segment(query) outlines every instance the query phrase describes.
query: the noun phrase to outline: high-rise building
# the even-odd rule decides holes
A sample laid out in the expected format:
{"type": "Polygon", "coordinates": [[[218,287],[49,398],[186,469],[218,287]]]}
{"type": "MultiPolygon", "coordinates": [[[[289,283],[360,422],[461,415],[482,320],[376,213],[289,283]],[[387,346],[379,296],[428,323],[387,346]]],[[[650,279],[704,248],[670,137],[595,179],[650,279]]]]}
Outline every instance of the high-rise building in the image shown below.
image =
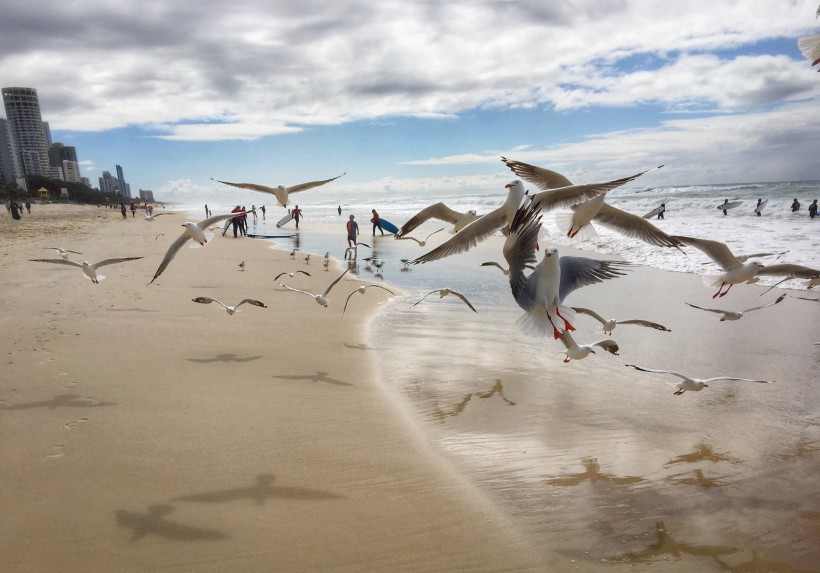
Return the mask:
{"type": "Polygon", "coordinates": [[[18,170],[16,167],[16,154],[13,150],[11,141],[7,129],[7,122],[5,118],[0,118],[0,182],[11,184],[15,183],[18,170]]]}
{"type": "Polygon", "coordinates": [[[116,169],[118,182],[118,186],[121,196],[131,198],[130,187],[125,181],[122,167],[120,165],[116,165],[116,169]]]}
{"type": "Polygon", "coordinates": [[[119,193],[117,179],[113,177],[109,171],[103,171],[102,175],[99,179],[99,188],[101,192],[108,193],[119,193]]]}
{"type": "Polygon", "coordinates": [[[152,203],[155,202],[155,201],[152,190],[147,190],[139,189],[139,195],[142,200],[148,202],[152,203]]]}
{"type": "Polygon", "coordinates": [[[81,177],[79,165],[76,161],[62,160],[62,171],[64,176],[64,180],[70,182],[74,182],[78,183],[81,182],[81,177]]]}
{"type": "Polygon", "coordinates": [[[21,170],[16,173],[17,178],[29,175],[51,176],[47,139],[41,115],[36,88],[7,87],[1,89],[5,108],[7,123],[7,131],[17,163],[16,167],[21,170]]]}

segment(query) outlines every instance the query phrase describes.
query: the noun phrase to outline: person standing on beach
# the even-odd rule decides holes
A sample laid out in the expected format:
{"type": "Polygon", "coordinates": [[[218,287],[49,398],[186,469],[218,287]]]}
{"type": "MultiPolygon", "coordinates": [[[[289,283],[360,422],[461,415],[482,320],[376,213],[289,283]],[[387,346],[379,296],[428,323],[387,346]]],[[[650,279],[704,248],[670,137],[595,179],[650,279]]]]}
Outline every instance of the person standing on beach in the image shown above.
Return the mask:
{"type": "Polygon", "coordinates": [[[355,247],[359,233],[359,229],[358,225],[354,220],[354,215],[350,214],[349,219],[346,225],[347,231],[347,239],[349,247],[355,247]]]}
{"type": "Polygon", "coordinates": [[[265,218],[266,208],[264,204],[260,207],[263,217],[263,221],[265,221],[265,218]]]}
{"type": "Polygon", "coordinates": [[[810,205],[808,209],[809,213],[811,219],[814,219],[817,213],[818,206],[816,198],[810,205]]]}
{"type": "Polygon", "coordinates": [[[256,224],[258,220],[258,216],[257,216],[255,204],[254,206],[253,204],[251,210],[253,214],[254,222],[256,224]]]}
{"type": "Polygon", "coordinates": [[[791,206],[791,210],[793,213],[799,211],[800,207],[800,202],[795,197],[791,206]]]}
{"type": "Polygon", "coordinates": [[[240,208],[243,213],[240,218],[240,232],[242,236],[246,236],[248,228],[247,217],[247,211],[245,205],[240,208]]]}
{"type": "Polygon", "coordinates": [[[338,213],[340,217],[342,213],[342,209],[340,205],[338,207],[338,213]]]}
{"type": "Polygon", "coordinates": [[[21,207],[16,201],[12,201],[10,205],[10,210],[13,220],[21,220],[22,216],[21,215],[21,207]]]}
{"type": "Polygon", "coordinates": [[[31,204],[29,200],[27,199],[25,202],[25,206],[27,214],[30,214],[31,204]]]}
{"type": "MultiPolygon", "coordinates": [[[[230,219],[231,225],[232,225],[234,238],[237,238],[238,233],[241,223],[241,216],[236,216],[230,219]]],[[[242,209],[238,204],[230,213],[238,213],[242,211],[242,209]]]]}
{"type": "Polygon", "coordinates": [[[210,212],[207,204],[205,204],[206,219],[210,217],[210,212]]]}
{"type": "Polygon", "coordinates": [[[377,228],[381,233],[382,237],[384,234],[383,230],[381,226],[381,221],[379,215],[375,209],[371,210],[373,216],[371,220],[373,224],[373,236],[375,236],[375,232],[377,228]]]}
{"type": "Polygon", "coordinates": [[[299,220],[302,215],[302,211],[297,204],[296,204],[291,213],[295,222],[296,229],[300,228],[299,227],[299,220]]]}
{"type": "Polygon", "coordinates": [[[133,217],[134,219],[137,208],[136,205],[132,202],[131,201],[130,208],[132,215],[132,219],[133,217]]]}
{"type": "Polygon", "coordinates": [[[660,205],[661,210],[658,212],[657,219],[664,219],[665,206],[665,202],[660,205]]]}
{"type": "Polygon", "coordinates": [[[123,218],[126,219],[127,219],[127,215],[126,208],[123,201],[122,203],[121,201],[121,213],[123,218]]]}

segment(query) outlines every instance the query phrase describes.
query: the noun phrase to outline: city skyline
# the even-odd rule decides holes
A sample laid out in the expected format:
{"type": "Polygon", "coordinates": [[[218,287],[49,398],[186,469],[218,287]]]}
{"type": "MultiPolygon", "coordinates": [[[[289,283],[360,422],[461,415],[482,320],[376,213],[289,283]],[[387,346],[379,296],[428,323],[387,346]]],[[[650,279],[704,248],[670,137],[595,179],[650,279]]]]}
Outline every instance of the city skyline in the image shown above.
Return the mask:
{"type": "Polygon", "coordinates": [[[213,183],[210,178],[279,186],[348,174],[333,183],[333,189],[396,193],[435,191],[496,191],[512,176],[499,161],[501,155],[554,169],[579,182],[618,177],[662,163],[667,167],[646,176],[646,186],[820,179],[820,78],[797,48],[797,37],[818,33],[815,0],[763,0],[742,4],[701,0],[666,6],[644,0],[630,0],[603,9],[599,2],[577,1],[551,6],[525,1],[447,2],[317,3],[308,11],[284,2],[241,1],[225,18],[210,19],[201,3],[149,4],[149,9],[103,7],[82,0],[69,11],[42,10],[43,19],[25,17],[41,0],[28,5],[11,7],[0,23],[0,75],[4,84],[40,87],[40,104],[56,140],[80,149],[82,172],[94,181],[108,165],[126,165],[136,187],[152,189],[159,200],[227,200],[236,192],[213,183]],[[80,65],[83,82],[69,81],[67,61],[90,62],[100,58],[100,66],[80,65]],[[103,32],[128,21],[127,41],[115,41],[103,32]]]}

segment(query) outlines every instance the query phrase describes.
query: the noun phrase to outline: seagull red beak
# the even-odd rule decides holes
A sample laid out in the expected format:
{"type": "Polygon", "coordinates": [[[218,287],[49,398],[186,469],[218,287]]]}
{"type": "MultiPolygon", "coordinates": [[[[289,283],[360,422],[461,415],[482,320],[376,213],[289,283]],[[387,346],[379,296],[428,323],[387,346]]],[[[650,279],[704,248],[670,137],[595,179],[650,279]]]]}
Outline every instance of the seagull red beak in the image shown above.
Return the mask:
{"type": "Polygon", "coordinates": [[[509,188],[513,185],[510,183],[509,183],[505,185],[505,188],[509,188]]]}

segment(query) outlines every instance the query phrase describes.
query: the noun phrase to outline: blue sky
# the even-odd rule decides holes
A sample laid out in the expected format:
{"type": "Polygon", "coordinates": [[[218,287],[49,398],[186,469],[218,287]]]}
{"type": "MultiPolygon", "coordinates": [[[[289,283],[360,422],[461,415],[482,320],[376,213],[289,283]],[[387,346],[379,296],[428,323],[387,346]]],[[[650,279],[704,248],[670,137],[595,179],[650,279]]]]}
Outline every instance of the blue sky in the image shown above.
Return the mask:
{"type": "Polygon", "coordinates": [[[703,1],[668,3],[644,0],[562,2],[470,0],[413,2],[213,0],[163,2],[151,0],[105,3],[78,0],[67,7],[34,0],[3,8],[0,24],[0,84],[38,88],[44,120],[50,122],[54,140],[76,146],[83,173],[93,181],[120,163],[133,190],[152,189],[160,200],[216,201],[236,192],[211,181],[210,177],[276,186],[346,175],[332,184],[336,188],[389,193],[495,191],[513,177],[499,161],[500,155],[561,171],[574,181],[589,182],[624,176],[663,163],[666,167],[641,179],[645,185],[674,185],[820,178],[820,76],[797,48],[797,37],[820,33],[816,0],[703,1]]]}

